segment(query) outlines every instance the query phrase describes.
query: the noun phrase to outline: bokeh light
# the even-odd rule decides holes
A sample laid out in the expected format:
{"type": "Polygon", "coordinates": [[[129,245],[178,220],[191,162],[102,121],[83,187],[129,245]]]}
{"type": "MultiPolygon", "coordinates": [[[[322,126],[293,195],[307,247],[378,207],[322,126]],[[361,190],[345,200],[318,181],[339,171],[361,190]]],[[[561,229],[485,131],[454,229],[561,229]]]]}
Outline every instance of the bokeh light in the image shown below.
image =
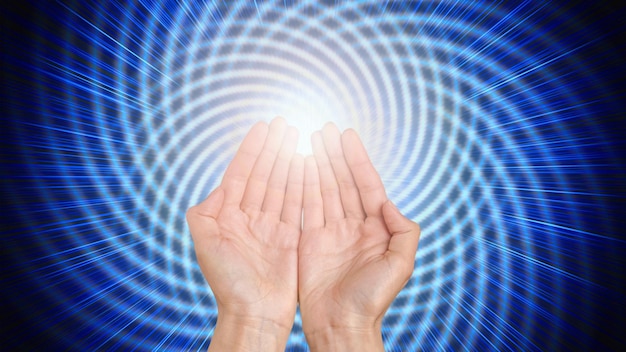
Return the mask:
{"type": "MultiPolygon", "coordinates": [[[[5,23],[2,158],[3,226],[3,302],[9,322],[4,342],[9,349],[71,350],[205,350],[210,341],[217,313],[214,298],[200,271],[185,220],[186,208],[201,201],[219,182],[240,141],[254,122],[282,116],[301,130],[299,152],[310,154],[309,135],[329,121],[358,131],[387,188],[388,195],[408,217],[421,224],[422,235],[412,278],[388,311],[382,328],[387,351],[442,350],[476,351],[605,350],[626,343],[620,331],[626,315],[623,273],[626,243],[619,225],[625,197],[623,82],[622,8],[556,2],[254,1],[137,1],[67,1],[6,4],[5,23]]],[[[298,313],[287,347],[291,351],[307,350],[298,313]]]]}

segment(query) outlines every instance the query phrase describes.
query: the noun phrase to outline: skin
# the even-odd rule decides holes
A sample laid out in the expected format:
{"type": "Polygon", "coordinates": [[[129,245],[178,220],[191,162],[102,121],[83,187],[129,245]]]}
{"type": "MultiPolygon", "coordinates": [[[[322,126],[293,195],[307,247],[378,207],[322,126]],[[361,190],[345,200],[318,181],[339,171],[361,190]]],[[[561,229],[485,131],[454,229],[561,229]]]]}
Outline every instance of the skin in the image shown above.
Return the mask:
{"type": "Polygon", "coordinates": [[[302,187],[303,183],[303,157],[294,154],[297,143],[297,130],[288,126],[283,119],[276,119],[268,126],[264,123],[257,123],[244,139],[236,155],[226,171],[221,185],[210,194],[206,200],[188,210],[187,217],[200,267],[216,298],[218,310],[218,319],[209,351],[248,351],[252,350],[273,351],[283,350],[292,327],[297,305],[297,290],[298,246],[301,230],[302,187]]]}
{"type": "Polygon", "coordinates": [[[388,199],[383,185],[355,131],[349,130],[341,134],[335,125],[327,124],[321,132],[316,132],[312,137],[314,156],[305,159],[304,196],[304,226],[299,248],[299,295],[304,331],[312,351],[356,350],[363,351],[383,351],[381,324],[384,313],[411,276],[420,232],[418,225],[404,217],[388,199]]]}
{"type": "Polygon", "coordinates": [[[404,217],[388,199],[381,181],[356,133],[352,129],[342,133],[331,123],[312,136],[314,155],[306,158],[296,154],[297,132],[280,117],[268,124],[257,123],[244,139],[236,155],[226,171],[222,183],[201,203],[188,210],[187,217],[200,266],[216,298],[218,309],[218,318],[209,351],[282,351],[285,347],[299,301],[305,335],[312,351],[354,350],[365,351],[383,351],[381,324],[385,311],[411,276],[420,232],[418,225],[404,217]]]}

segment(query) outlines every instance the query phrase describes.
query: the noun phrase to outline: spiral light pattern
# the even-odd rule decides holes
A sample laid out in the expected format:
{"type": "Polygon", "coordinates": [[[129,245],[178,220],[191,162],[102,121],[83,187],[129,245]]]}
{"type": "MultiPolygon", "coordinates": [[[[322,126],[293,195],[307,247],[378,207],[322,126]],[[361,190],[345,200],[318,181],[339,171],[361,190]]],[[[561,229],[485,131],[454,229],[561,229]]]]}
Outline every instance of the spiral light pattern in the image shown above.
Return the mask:
{"type": "MultiPolygon", "coordinates": [[[[28,34],[13,41],[14,48],[28,49],[29,60],[6,60],[26,73],[27,83],[12,76],[8,145],[4,145],[3,193],[7,195],[4,267],[3,284],[10,317],[20,316],[9,329],[8,346],[69,348],[79,350],[205,350],[210,341],[217,313],[215,301],[197,263],[185,220],[186,208],[201,201],[217,185],[242,138],[255,121],[282,116],[301,130],[300,152],[309,154],[308,136],[328,121],[359,132],[389,194],[401,211],[423,227],[413,276],[386,314],[382,328],[387,351],[440,350],[557,350],[612,346],[626,341],[618,334],[624,296],[615,267],[623,266],[626,245],[617,229],[617,213],[625,184],[617,127],[621,126],[620,95],[611,89],[620,71],[618,51],[598,19],[584,15],[598,9],[544,2],[495,3],[489,2],[316,1],[154,1],[133,1],[36,3],[38,11],[9,10],[28,34]],[[602,327],[610,320],[615,328],[602,327]]],[[[298,313],[287,347],[291,351],[307,349],[298,313]]]]}

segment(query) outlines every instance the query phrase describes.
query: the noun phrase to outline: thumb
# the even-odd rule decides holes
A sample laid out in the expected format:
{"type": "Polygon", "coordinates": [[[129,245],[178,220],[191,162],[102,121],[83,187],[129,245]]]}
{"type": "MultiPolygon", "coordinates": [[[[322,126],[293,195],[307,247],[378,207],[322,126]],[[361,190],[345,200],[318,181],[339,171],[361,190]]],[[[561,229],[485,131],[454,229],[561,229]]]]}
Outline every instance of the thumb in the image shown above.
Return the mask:
{"type": "Polygon", "coordinates": [[[420,228],[418,224],[403,216],[396,206],[389,200],[383,204],[383,217],[387,227],[392,236],[389,245],[388,250],[392,255],[396,255],[400,257],[404,263],[410,264],[410,270],[412,273],[415,255],[417,248],[420,235],[420,228]]]}
{"type": "Polygon", "coordinates": [[[220,187],[218,187],[212,191],[206,199],[199,204],[195,206],[197,214],[204,217],[209,217],[214,219],[218,217],[223,204],[224,198],[224,190],[220,187]]]}
{"type": "Polygon", "coordinates": [[[203,202],[188,209],[186,216],[194,242],[198,241],[202,241],[206,234],[216,234],[219,230],[216,220],[221,210],[224,200],[224,192],[222,188],[218,186],[203,202]]]}

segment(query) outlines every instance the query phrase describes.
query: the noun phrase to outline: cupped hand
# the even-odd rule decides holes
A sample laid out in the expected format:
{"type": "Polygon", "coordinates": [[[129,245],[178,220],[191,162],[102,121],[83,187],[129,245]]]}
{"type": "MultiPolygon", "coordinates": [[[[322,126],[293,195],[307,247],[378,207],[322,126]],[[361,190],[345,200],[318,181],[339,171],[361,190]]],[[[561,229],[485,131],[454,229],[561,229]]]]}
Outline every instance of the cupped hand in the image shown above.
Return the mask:
{"type": "Polygon", "coordinates": [[[282,118],[277,118],[268,125],[260,122],[254,126],[243,141],[233,160],[226,171],[221,184],[201,203],[189,209],[187,215],[199,265],[215,296],[218,308],[218,327],[222,318],[235,316],[237,321],[268,322],[273,326],[286,329],[288,335],[292,326],[297,304],[297,282],[298,244],[301,231],[301,221],[303,174],[303,156],[294,155],[297,143],[297,129],[288,126],[282,118]]]}
{"type": "Polygon", "coordinates": [[[340,334],[375,335],[367,349],[382,350],[381,324],[384,313],[411,276],[420,232],[419,226],[403,216],[387,198],[381,179],[372,164],[357,134],[352,129],[341,134],[334,124],[327,124],[321,132],[316,132],[312,137],[314,157],[307,157],[305,162],[303,207],[304,223],[299,248],[299,298],[304,330],[312,349],[323,350],[339,346],[340,334]]]}

